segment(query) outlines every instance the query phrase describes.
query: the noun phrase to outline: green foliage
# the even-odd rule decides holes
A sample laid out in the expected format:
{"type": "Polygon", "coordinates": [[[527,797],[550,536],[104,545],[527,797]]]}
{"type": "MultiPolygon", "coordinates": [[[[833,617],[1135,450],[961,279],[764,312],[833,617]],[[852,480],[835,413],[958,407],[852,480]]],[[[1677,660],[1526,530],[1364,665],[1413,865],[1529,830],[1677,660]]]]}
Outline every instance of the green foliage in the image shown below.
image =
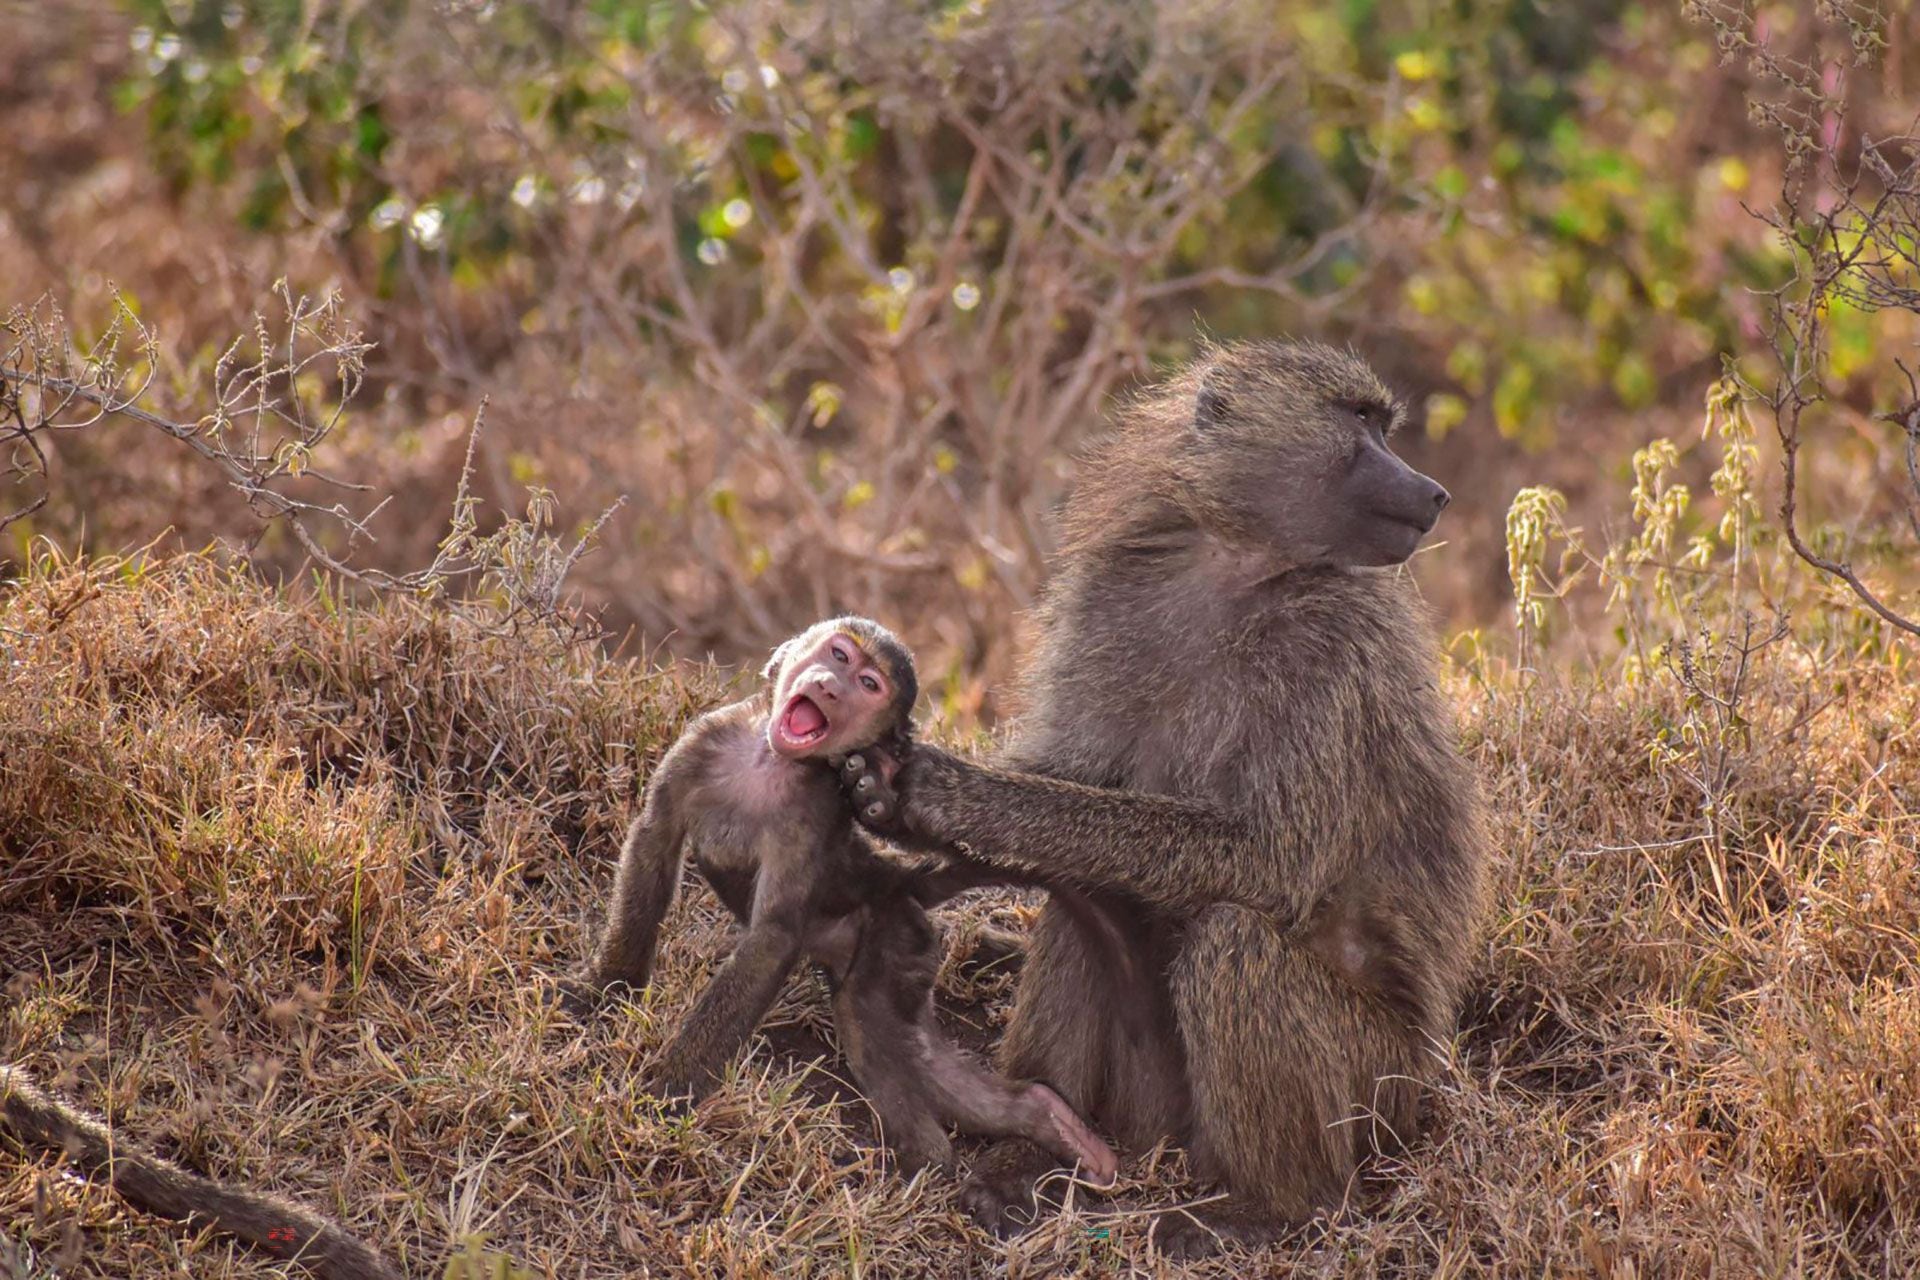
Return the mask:
{"type": "MultiPolygon", "coordinates": [[[[407,240],[438,257],[447,276],[475,288],[497,278],[501,262],[564,230],[571,205],[640,206],[649,180],[670,185],[677,246],[689,264],[713,265],[756,252],[764,229],[791,226],[797,186],[819,174],[843,175],[845,207],[911,268],[934,253],[933,232],[890,196],[905,145],[926,126],[923,114],[903,109],[891,77],[841,57],[833,37],[758,47],[758,77],[737,45],[752,5],[688,6],[599,0],[560,24],[546,6],[513,0],[467,15],[415,3],[309,6],[286,0],[127,0],[137,19],[133,65],[118,100],[145,118],[156,159],[179,183],[239,189],[242,223],[260,230],[323,222],[380,258],[386,287],[399,288],[407,240]],[[687,119],[650,138],[635,121],[651,107],[672,111],[635,65],[665,57],[682,89],[722,115],[761,104],[779,83],[826,127],[798,140],[760,131],[720,151],[687,119]],[[507,131],[548,163],[535,172],[473,132],[431,136],[481,86],[504,89],[509,116],[472,121],[478,132],[507,131]],[[469,75],[453,82],[423,74],[417,43],[449,44],[469,75]]],[[[1112,172],[1101,213],[1118,219],[1168,171],[1201,181],[1251,160],[1259,176],[1192,222],[1163,271],[1232,265],[1257,272],[1326,233],[1376,190],[1385,164],[1394,189],[1415,180],[1436,200],[1458,206],[1484,172],[1500,170],[1516,215],[1598,253],[1624,236],[1643,181],[1624,157],[1582,136],[1570,86],[1611,6],[1589,5],[1549,21],[1527,0],[1474,0],[1442,15],[1421,4],[1286,5],[1299,40],[1301,90],[1255,103],[1223,138],[1227,156],[1205,156],[1202,123],[1218,123],[1237,84],[1229,61],[1205,122],[1182,118],[1175,101],[1138,114],[1137,162],[1112,172]],[[1398,85],[1399,109],[1382,114],[1374,95],[1398,85]]],[[[1107,14],[1088,24],[1082,64],[1061,86],[1090,106],[1145,103],[1180,86],[1155,82],[1157,29],[1107,14]]],[[[912,52],[927,76],[962,93],[967,41],[989,22],[984,5],[954,5],[930,14],[912,52]]],[[[1077,163],[1097,115],[1032,140],[1031,163],[1077,163]]],[[[951,211],[966,187],[965,150],[938,145],[927,178],[951,211]]],[[[1319,292],[1350,284],[1360,264],[1350,245],[1328,254],[1306,279],[1319,292]]],[[[1195,27],[1185,39],[1228,49],[1236,26],[1260,17],[1227,4],[1217,28],[1195,27]]],[[[808,266],[821,279],[858,267],[827,251],[808,266]]],[[[819,31],[799,9],[760,31],[819,31]]],[[[1649,219],[1679,236],[1684,209],[1649,219]]],[[[1496,354],[1540,368],[1552,352],[1496,354]]],[[[1014,52],[1037,70],[1047,57],[1038,47],[1014,52]]],[[[1571,290],[1584,273],[1567,260],[1561,285],[1571,290]]],[[[1508,415],[1532,421],[1532,401],[1510,405],[1508,415]]],[[[1488,324],[1512,318],[1512,300],[1488,324]]]]}

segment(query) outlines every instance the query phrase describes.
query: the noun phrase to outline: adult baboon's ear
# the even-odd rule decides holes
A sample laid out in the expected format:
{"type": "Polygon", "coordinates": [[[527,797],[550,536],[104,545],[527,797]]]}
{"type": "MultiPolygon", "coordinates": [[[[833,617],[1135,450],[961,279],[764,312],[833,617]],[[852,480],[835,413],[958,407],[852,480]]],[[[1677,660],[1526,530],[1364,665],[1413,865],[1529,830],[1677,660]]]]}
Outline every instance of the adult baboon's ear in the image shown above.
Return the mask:
{"type": "Polygon", "coordinates": [[[1230,411],[1230,403],[1222,384],[1222,377],[1217,369],[1209,369],[1202,375],[1195,403],[1195,425],[1202,430],[1219,426],[1225,422],[1230,411]]]}

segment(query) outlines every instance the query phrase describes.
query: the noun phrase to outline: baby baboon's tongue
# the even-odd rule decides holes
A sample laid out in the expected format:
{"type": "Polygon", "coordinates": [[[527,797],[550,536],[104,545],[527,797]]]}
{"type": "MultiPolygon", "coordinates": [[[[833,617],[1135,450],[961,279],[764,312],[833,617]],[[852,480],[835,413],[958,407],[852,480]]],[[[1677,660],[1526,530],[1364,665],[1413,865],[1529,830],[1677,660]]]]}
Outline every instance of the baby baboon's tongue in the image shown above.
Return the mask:
{"type": "Polygon", "coordinates": [[[809,737],[825,728],[827,723],[825,716],[813,702],[804,696],[795,698],[788,712],[787,721],[787,731],[792,737],[801,739],[809,737]]]}

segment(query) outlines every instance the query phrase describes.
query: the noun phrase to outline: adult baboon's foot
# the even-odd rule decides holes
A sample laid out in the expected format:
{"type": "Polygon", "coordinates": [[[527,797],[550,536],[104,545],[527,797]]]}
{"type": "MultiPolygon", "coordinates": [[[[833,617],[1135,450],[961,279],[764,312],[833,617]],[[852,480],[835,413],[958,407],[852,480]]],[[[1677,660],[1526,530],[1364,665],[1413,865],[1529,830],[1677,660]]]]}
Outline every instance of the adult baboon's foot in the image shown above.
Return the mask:
{"type": "Polygon", "coordinates": [[[1269,1214],[1230,1200],[1222,1204],[1205,1206],[1199,1209],[1171,1211],[1160,1215],[1153,1224],[1150,1234],[1155,1247],[1163,1256],[1176,1261],[1191,1261],[1211,1257],[1230,1247],[1257,1248],[1281,1238],[1291,1229],[1289,1224],[1269,1214]]]}
{"type": "Polygon", "coordinates": [[[971,978],[989,973],[1016,973],[1023,965],[1027,955],[1028,945],[1026,936],[1022,933],[995,925],[983,925],[975,932],[967,949],[957,960],[960,973],[971,978]]]}
{"type": "Polygon", "coordinates": [[[1036,1184],[1044,1175],[1060,1167],[1058,1159],[1026,1139],[1006,1139],[986,1149],[958,1195],[963,1208],[981,1226],[1002,1240],[1028,1231],[1038,1221],[1039,1205],[1036,1184]]]}

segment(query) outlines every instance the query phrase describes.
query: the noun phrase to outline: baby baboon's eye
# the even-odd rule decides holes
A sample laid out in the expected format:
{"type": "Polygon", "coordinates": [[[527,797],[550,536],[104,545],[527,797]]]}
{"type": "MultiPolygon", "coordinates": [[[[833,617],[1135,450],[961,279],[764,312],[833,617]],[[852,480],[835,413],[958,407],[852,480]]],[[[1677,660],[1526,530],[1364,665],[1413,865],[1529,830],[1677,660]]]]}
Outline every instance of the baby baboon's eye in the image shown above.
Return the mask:
{"type": "Polygon", "coordinates": [[[869,692],[876,693],[880,692],[880,686],[877,680],[871,675],[861,675],[860,680],[861,685],[869,692]]]}
{"type": "Polygon", "coordinates": [[[843,665],[849,661],[848,655],[844,648],[836,644],[831,647],[831,653],[834,659],[843,665]]]}

